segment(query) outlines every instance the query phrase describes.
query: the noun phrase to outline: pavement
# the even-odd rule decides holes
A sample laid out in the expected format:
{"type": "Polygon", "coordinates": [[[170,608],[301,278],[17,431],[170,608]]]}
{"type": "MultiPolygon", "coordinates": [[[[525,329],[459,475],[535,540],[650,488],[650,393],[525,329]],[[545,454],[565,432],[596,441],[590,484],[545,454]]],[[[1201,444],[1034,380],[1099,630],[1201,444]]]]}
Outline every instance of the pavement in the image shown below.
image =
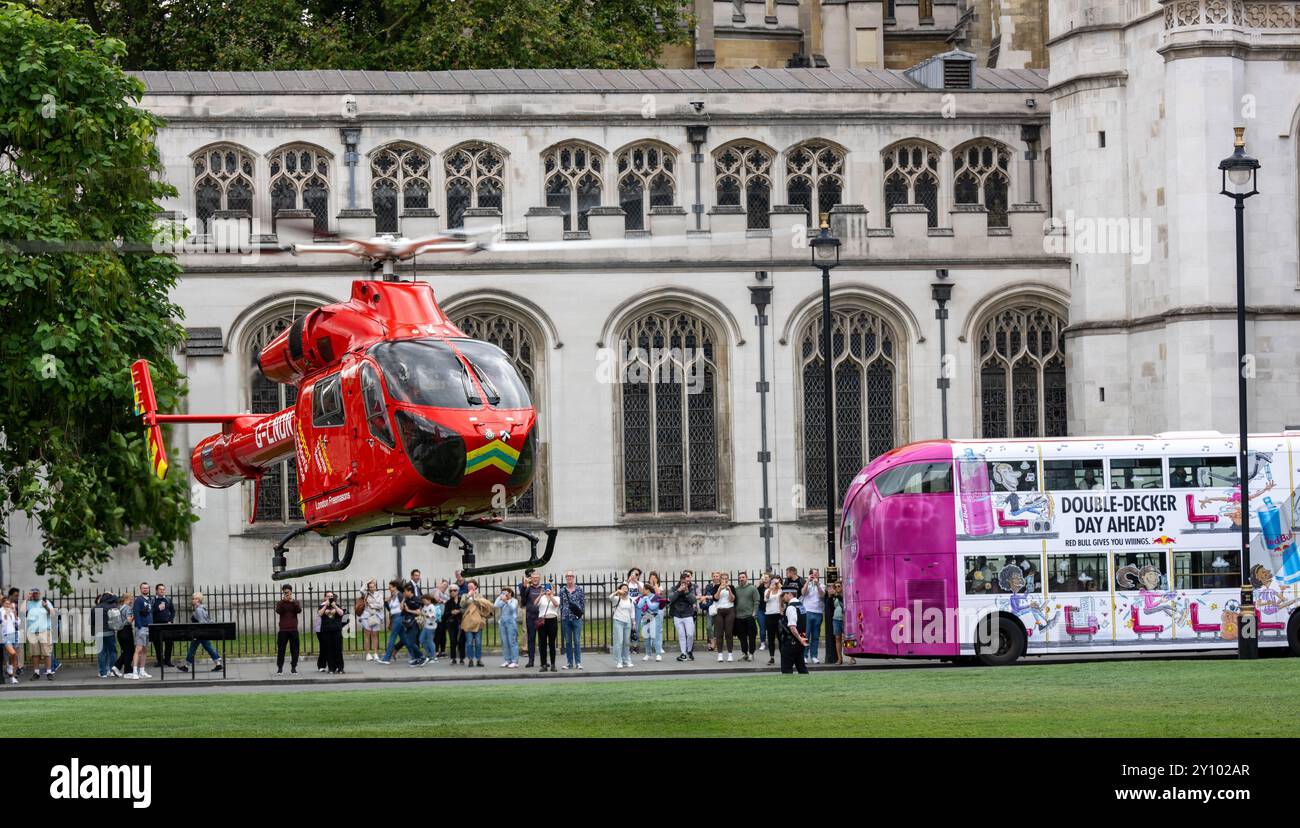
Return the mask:
{"type": "MultiPolygon", "coordinates": [[[[449,681],[581,679],[585,677],[628,678],[639,676],[728,675],[779,672],[779,660],[768,666],[768,652],[760,651],[753,662],[745,662],[737,650],[732,661],[717,661],[717,654],[699,647],[692,662],[677,662],[677,651],[664,652],[663,661],[644,661],[642,655],[633,655],[633,668],[617,668],[611,653],[599,651],[583,652],[583,670],[565,669],[562,654],[557,672],[540,673],[540,661],[529,670],[525,653],[518,668],[502,668],[500,654],[485,654],[483,668],[454,665],[446,658],[418,667],[409,666],[403,650],[388,665],[365,660],[364,655],[350,654],[345,658],[343,675],[333,675],[318,671],[315,655],[302,657],[295,675],[287,658],[283,673],[278,673],[274,658],[227,659],[225,676],[220,672],[212,672],[212,664],[201,651],[195,670],[188,673],[148,665],[151,679],[99,678],[95,664],[79,662],[63,664],[53,679],[32,680],[30,670],[25,671],[17,685],[6,683],[0,690],[0,697],[20,693],[24,696],[56,691],[133,692],[145,688],[181,691],[208,687],[295,686],[329,687],[382,684],[449,681]]],[[[873,660],[859,659],[857,665],[809,665],[810,670],[848,670],[910,663],[900,659],[873,660]]]]}
{"type": "MultiPolygon", "coordinates": [[[[518,669],[502,668],[499,654],[485,656],[483,668],[453,665],[447,658],[419,667],[410,667],[400,653],[388,666],[353,655],[345,657],[345,672],[339,676],[317,671],[315,655],[302,658],[297,675],[292,673],[287,660],[283,674],[277,674],[274,658],[227,659],[225,678],[220,672],[211,672],[211,663],[202,653],[194,673],[148,667],[152,679],[98,678],[96,667],[89,663],[65,663],[52,679],[31,680],[29,671],[24,673],[17,685],[5,683],[0,690],[0,697],[37,698],[44,696],[88,696],[142,692],[148,694],[179,692],[267,692],[313,690],[368,689],[400,684],[451,682],[482,684],[500,681],[548,680],[577,681],[624,681],[642,678],[723,678],[734,675],[779,675],[779,663],[767,665],[768,652],[760,651],[754,662],[745,662],[737,652],[734,661],[717,661],[717,654],[700,648],[694,662],[678,662],[676,650],[665,653],[662,661],[643,661],[641,655],[633,655],[633,668],[617,668],[611,653],[599,651],[583,652],[583,670],[565,670],[562,662],[558,671],[541,673],[538,666],[526,669],[526,654],[518,669]]],[[[1176,660],[1184,658],[1235,658],[1235,653],[1191,653],[1126,654],[1117,658],[1112,654],[1046,655],[1023,659],[1019,664],[1001,669],[1104,660],[1176,660]]],[[[812,673],[901,669],[965,669],[936,659],[859,658],[855,664],[808,664],[812,673]]]]}

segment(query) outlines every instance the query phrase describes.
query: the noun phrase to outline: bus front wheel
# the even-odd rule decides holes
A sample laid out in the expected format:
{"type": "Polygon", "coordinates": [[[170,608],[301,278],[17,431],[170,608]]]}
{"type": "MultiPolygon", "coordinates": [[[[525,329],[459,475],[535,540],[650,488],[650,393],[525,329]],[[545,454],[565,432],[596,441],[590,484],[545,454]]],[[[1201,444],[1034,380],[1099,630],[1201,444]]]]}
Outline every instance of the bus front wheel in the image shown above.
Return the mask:
{"type": "MultiPolygon", "coordinates": [[[[990,645],[978,648],[978,658],[984,664],[990,666],[1001,666],[1013,663],[1024,653],[1027,643],[1024,631],[1010,618],[1001,615],[996,617],[996,626],[992,623],[988,624],[990,634],[987,639],[990,645]]],[[[990,617],[989,622],[995,620],[990,617]]]]}

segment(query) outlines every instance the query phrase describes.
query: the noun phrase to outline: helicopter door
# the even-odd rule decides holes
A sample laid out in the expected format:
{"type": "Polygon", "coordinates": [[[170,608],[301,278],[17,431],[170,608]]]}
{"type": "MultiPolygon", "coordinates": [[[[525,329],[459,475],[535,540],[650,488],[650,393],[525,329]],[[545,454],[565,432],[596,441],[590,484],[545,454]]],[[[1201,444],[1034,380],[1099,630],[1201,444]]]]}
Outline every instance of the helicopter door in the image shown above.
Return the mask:
{"type": "Polygon", "coordinates": [[[326,519],[340,507],[346,505],[350,497],[340,499],[340,493],[350,485],[352,476],[352,455],[347,427],[343,390],[344,384],[342,374],[335,373],[314,382],[310,388],[311,426],[307,434],[307,460],[313,482],[320,481],[313,487],[318,497],[313,505],[319,519],[326,519]]]}
{"type": "MultiPolygon", "coordinates": [[[[361,399],[360,409],[365,423],[354,423],[352,427],[357,435],[354,445],[359,453],[363,453],[367,459],[361,461],[370,471],[366,478],[380,485],[395,471],[396,440],[394,428],[378,371],[372,364],[363,361],[357,373],[361,399]]],[[[368,492],[360,496],[367,496],[368,492]]]]}

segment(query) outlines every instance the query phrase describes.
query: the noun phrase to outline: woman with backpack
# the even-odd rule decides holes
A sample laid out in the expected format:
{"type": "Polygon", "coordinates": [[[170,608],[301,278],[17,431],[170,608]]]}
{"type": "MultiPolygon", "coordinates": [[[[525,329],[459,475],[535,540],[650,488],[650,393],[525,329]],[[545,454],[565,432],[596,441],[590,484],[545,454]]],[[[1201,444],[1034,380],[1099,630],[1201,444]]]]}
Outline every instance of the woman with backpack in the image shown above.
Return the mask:
{"type": "Polygon", "coordinates": [[[100,678],[110,677],[110,668],[117,658],[117,632],[121,625],[121,611],[118,605],[117,596],[106,592],[99,597],[96,607],[97,638],[99,647],[98,658],[98,674],[100,678]]]}
{"type": "Polygon", "coordinates": [[[116,620],[111,620],[111,624],[121,624],[116,628],[116,636],[119,655],[110,671],[113,676],[123,677],[131,666],[134,649],[134,615],[132,599],[129,594],[124,593],[118,598],[119,614],[116,620]]]}
{"type": "Polygon", "coordinates": [[[641,594],[637,599],[636,605],[641,621],[641,638],[644,643],[643,661],[649,661],[652,657],[657,661],[662,661],[663,650],[662,629],[662,607],[666,604],[659,592],[656,575],[652,572],[649,580],[642,584],[641,594]]]}

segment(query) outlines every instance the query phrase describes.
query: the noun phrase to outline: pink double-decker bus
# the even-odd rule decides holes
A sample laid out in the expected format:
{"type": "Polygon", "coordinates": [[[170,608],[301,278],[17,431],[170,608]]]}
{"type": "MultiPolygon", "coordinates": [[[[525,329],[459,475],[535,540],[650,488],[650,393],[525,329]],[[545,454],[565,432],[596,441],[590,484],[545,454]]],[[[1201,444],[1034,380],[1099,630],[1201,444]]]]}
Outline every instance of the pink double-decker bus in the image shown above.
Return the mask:
{"type": "Polygon", "coordinates": [[[1007,664],[1026,654],[1233,649],[1240,631],[1241,525],[1243,509],[1249,509],[1252,539],[1248,577],[1254,586],[1260,647],[1285,647],[1300,656],[1300,558],[1294,534],[1300,519],[1300,431],[1250,436],[1248,497],[1243,504],[1237,469],[1237,439],[1214,432],[1177,432],[1149,436],[978,441],[927,441],[899,447],[875,459],[852,481],[845,498],[840,530],[844,577],[846,653],[860,656],[977,657],[986,664],[1007,664]]]}

